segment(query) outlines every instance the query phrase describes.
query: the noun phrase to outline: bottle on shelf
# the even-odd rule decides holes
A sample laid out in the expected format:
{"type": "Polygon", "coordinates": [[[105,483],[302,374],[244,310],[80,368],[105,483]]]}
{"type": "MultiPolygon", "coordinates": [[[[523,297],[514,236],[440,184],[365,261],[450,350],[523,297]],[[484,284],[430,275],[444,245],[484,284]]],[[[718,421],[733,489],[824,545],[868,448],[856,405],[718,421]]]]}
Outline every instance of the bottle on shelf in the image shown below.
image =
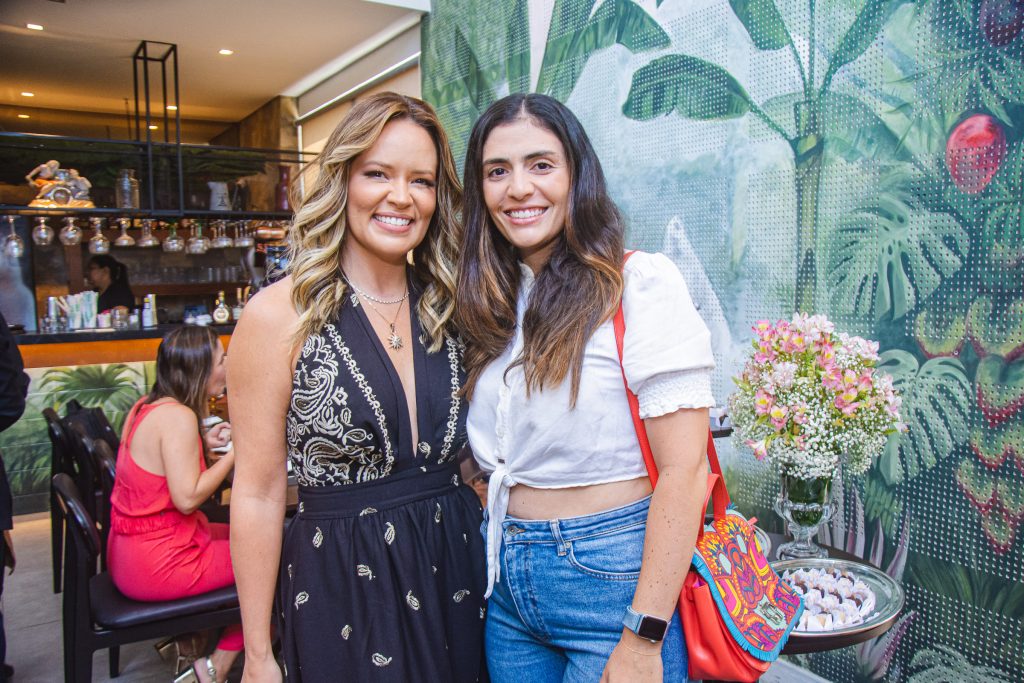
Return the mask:
{"type": "Polygon", "coordinates": [[[244,306],[242,287],[236,287],[236,303],[232,310],[232,319],[237,322],[240,318],[242,314],[244,306]]]}
{"type": "Polygon", "coordinates": [[[142,327],[147,328],[155,327],[158,323],[156,311],[156,294],[147,294],[144,298],[143,306],[141,316],[142,327]]]}
{"type": "Polygon", "coordinates": [[[139,197],[139,182],[135,175],[135,169],[126,168],[121,169],[116,183],[115,194],[115,203],[117,208],[124,209],[138,209],[140,204],[139,197]]]}
{"type": "Polygon", "coordinates": [[[225,324],[231,321],[231,312],[226,303],[226,297],[224,291],[220,290],[218,293],[216,304],[212,314],[213,321],[217,324],[225,324]]]}

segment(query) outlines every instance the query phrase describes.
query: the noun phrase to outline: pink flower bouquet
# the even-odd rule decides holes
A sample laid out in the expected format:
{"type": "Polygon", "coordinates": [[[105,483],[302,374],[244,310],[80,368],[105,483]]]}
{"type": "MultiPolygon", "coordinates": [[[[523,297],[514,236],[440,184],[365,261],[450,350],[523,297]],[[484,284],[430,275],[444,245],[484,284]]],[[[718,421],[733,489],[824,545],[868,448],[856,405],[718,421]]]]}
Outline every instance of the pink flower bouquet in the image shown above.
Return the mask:
{"type": "Polygon", "coordinates": [[[900,418],[901,399],[893,388],[892,377],[876,370],[878,343],[834,331],[834,325],[823,315],[795,314],[791,321],[759,321],[754,327],[753,349],[740,377],[733,379],[738,388],[729,399],[729,412],[734,425],[734,438],[752,449],[758,460],[768,459],[784,474],[802,479],[831,478],[844,462],[851,474],[864,474],[883,449],[889,435],[905,429],[900,418]]]}

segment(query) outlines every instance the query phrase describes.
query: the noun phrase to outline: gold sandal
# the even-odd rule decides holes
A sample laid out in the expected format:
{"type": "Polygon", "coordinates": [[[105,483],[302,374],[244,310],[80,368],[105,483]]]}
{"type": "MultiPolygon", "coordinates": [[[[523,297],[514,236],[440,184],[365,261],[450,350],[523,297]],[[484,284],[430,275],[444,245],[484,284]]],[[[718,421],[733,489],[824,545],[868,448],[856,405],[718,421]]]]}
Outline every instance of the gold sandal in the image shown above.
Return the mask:
{"type": "MultiPolygon", "coordinates": [[[[196,673],[194,664],[188,666],[188,668],[181,672],[173,679],[173,683],[203,683],[196,673]]],[[[217,682],[217,672],[209,657],[206,657],[196,661],[197,663],[201,661],[205,662],[205,666],[211,680],[215,683],[217,682]]]]}

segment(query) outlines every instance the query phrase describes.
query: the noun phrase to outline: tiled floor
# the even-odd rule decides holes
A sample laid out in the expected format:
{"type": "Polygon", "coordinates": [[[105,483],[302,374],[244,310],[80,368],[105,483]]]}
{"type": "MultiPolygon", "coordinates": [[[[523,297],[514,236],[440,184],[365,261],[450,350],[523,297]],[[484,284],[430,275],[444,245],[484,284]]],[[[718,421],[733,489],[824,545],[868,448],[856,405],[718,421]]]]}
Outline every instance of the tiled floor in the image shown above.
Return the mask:
{"type": "MultiPolygon", "coordinates": [[[[61,617],[62,596],[52,592],[49,513],[15,517],[14,539],[17,567],[13,575],[4,578],[3,609],[8,645],[7,662],[15,667],[15,683],[56,683],[63,680],[61,617]]],[[[162,661],[153,648],[153,641],[122,646],[120,657],[120,676],[114,680],[108,677],[108,659],[106,650],[95,653],[93,660],[93,682],[117,681],[121,683],[168,683],[174,676],[174,663],[162,661]]],[[[240,680],[240,671],[237,665],[228,680],[240,680]]]]}

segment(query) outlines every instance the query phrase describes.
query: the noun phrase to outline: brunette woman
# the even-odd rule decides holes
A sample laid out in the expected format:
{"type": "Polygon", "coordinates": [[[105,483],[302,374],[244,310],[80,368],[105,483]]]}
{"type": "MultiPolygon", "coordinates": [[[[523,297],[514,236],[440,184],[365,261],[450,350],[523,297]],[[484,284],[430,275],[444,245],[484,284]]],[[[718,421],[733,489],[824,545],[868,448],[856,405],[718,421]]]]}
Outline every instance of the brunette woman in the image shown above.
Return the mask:
{"type": "MultiPolygon", "coordinates": [[[[204,435],[200,428],[208,414],[207,400],[225,392],[224,349],[216,333],[205,327],[181,327],[169,332],[158,347],[155,384],[151,392],[138,401],[126,417],[117,464],[117,474],[111,500],[111,532],[108,543],[108,564],[114,584],[129,598],[144,601],[161,601],[205,593],[234,583],[226,524],[212,524],[198,508],[211,497],[233,467],[234,455],[230,449],[207,467],[207,449],[225,446],[230,438],[229,426],[222,422],[204,435]]],[[[175,680],[223,682],[242,647],[240,625],[226,629],[213,653],[175,680]]]]}
{"type": "Polygon", "coordinates": [[[706,477],[705,453],[712,358],[708,331],[695,310],[678,269],[663,255],[635,253],[623,268],[623,222],[607,192],[600,163],[580,123],[564,105],[545,95],[512,95],[493,104],[477,122],[470,137],[465,168],[466,239],[459,270],[458,315],[465,339],[470,443],[479,462],[491,474],[485,532],[488,545],[487,657],[492,679],[499,682],[612,681],[678,681],[686,679],[685,649],[676,606],[696,536],[706,477]],[[623,371],[631,389],[638,394],[661,478],[652,496],[623,385],[623,371]],[[626,320],[624,362],[621,370],[611,320],[622,301],[626,320]]]}
{"type": "Polygon", "coordinates": [[[232,544],[246,637],[245,681],[279,681],[281,674],[271,650],[271,611],[277,581],[285,675],[289,681],[471,682],[484,678],[483,641],[485,572],[479,500],[459,476],[456,458],[466,439],[460,346],[453,335],[452,320],[460,191],[446,137],[431,107],[417,99],[384,92],[356,104],[332,134],[316,163],[319,173],[293,222],[290,275],[254,296],[234,334],[229,372],[233,395],[230,407],[238,459],[232,498],[232,544]],[[286,457],[299,482],[298,512],[281,541],[286,489],[286,457]]]}
{"type": "Polygon", "coordinates": [[[127,269],[124,263],[107,254],[99,254],[91,257],[87,263],[86,276],[90,286],[98,289],[97,311],[104,311],[119,307],[130,309],[134,307],[135,300],[129,284],[127,269]]]}

